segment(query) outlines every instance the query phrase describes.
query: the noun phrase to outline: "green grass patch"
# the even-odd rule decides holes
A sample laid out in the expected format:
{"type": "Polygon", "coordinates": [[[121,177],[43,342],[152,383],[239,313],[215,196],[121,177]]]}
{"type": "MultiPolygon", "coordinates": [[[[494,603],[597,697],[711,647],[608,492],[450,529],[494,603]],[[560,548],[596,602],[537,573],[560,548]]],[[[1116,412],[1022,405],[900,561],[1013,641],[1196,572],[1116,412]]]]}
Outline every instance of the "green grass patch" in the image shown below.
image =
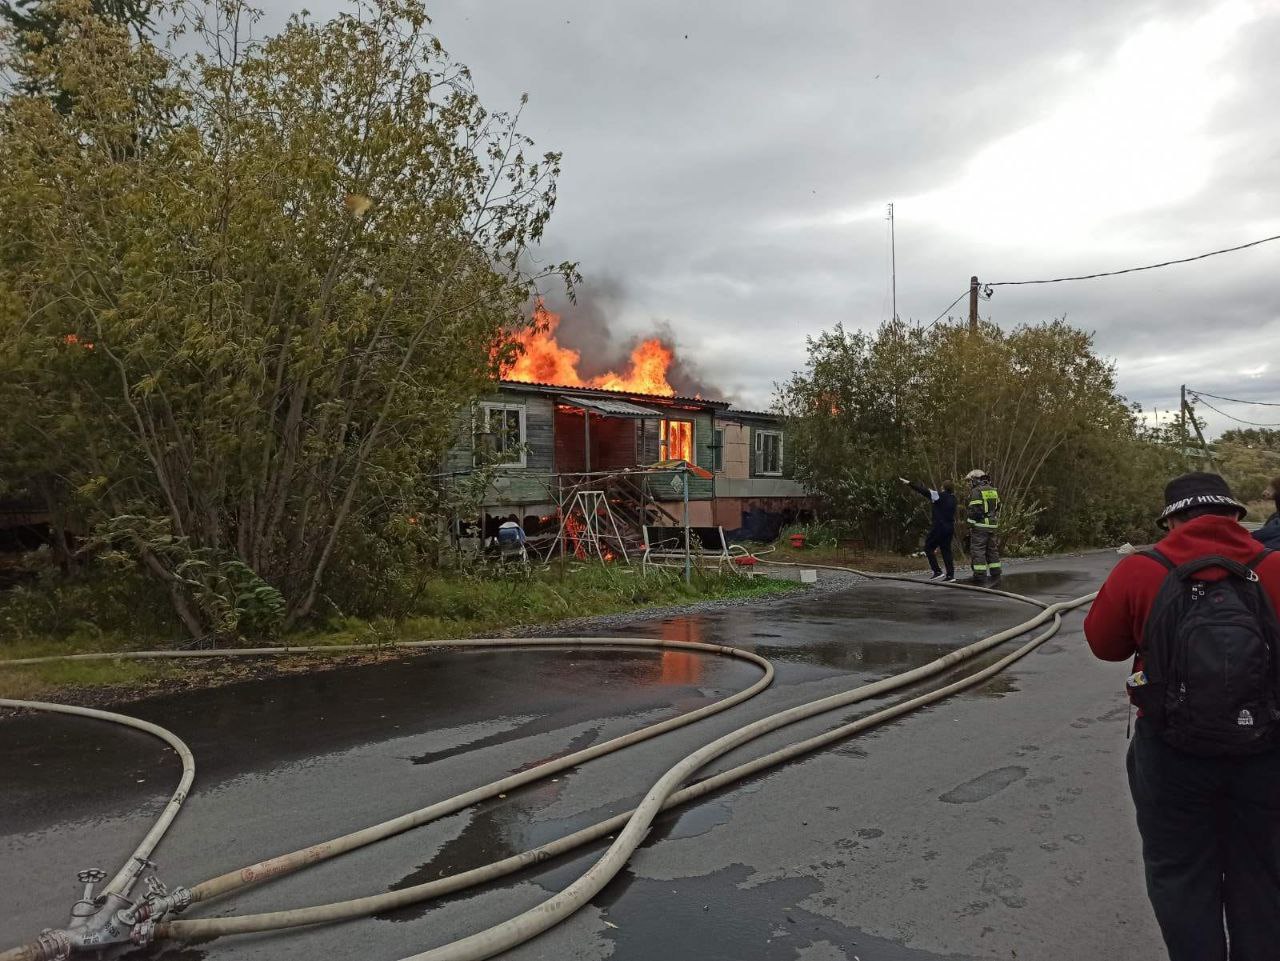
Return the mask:
{"type": "Polygon", "coordinates": [[[924,558],[868,549],[855,538],[847,536],[833,525],[816,523],[789,527],[783,530],[773,545],[746,545],[768,560],[800,564],[826,565],[889,573],[917,571],[928,566],[924,558]],[[799,549],[791,546],[792,534],[804,534],[805,545],[799,549]]]}
{"type": "MultiPolygon", "coordinates": [[[[795,583],[765,578],[697,571],[687,585],[679,571],[658,569],[641,574],[638,567],[566,564],[494,571],[445,573],[426,579],[409,615],[396,619],[362,619],[336,615],[280,638],[243,638],[242,646],[289,645],[332,646],[496,635],[565,620],[687,604],[706,600],[777,596],[800,588],[795,583]]],[[[102,606],[99,592],[81,586],[74,591],[61,590],[54,598],[40,595],[38,586],[0,594],[0,626],[9,627],[0,643],[0,661],[45,655],[169,648],[180,635],[175,626],[167,626],[161,611],[137,623],[127,613],[136,606],[116,593],[110,607],[125,623],[94,620],[93,606],[102,606]],[[76,610],[76,601],[90,602],[88,610],[76,610]]],[[[142,662],[115,659],[0,668],[0,696],[30,698],[60,689],[111,687],[148,688],[183,672],[220,673],[207,662],[142,662]]]]}
{"type": "MultiPolygon", "coordinates": [[[[158,682],[177,673],[180,669],[177,664],[119,659],[97,661],[67,661],[17,667],[0,668],[0,696],[23,699],[37,699],[51,692],[72,688],[139,688],[158,682]]],[[[8,647],[0,647],[7,657],[8,647]]]]}
{"type": "Polygon", "coordinates": [[[513,568],[499,574],[447,574],[428,581],[409,616],[396,620],[332,619],[329,623],[290,635],[289,644],[348,644],[490,635],[523,627],[539,626],[567,619],[613,614],[648,608],[674,606],[712,599],[765,597],[793,591],[798,585],[765,577],[747,578],[740,575],[696,572],[686,585],[680,572],[661,568],[642,573],[635,567],[568,564],[520,570],[513,568]]]}

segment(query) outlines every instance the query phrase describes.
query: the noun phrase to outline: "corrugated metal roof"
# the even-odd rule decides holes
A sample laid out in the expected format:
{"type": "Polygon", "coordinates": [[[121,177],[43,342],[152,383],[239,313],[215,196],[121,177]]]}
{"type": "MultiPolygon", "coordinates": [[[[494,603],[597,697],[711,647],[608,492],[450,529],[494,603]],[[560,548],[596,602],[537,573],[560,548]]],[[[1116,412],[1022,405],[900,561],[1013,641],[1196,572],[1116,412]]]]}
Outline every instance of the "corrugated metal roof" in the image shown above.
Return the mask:
{"type": "Polygon", "coordinates": [[[732,407],[722,412],[724,416],[731,417],[735,415],[776,419],[783,419],[783,415],[774,412],[732,408],[732,407]]]}
{"type": "Polygon", "coordinates": [[[561,395],[556,399],[571,406],[615,417],[632,418],[662,418],[664,414],[656,410],[644,407],[624,401],[607,398],[601,398],[565,395],[561,395]]]}
{"type": "Polygon", "coordinates": [[[578,387],[570,385],[559,385],[550,383],[518,381],[501,379],[498,385],[517,389],[522,388],[547,392],[566,392],[576,397],[591,396],[638,398],[648,399],[654,401],[675,402],[700,405],[711,408],[725,409],[730,406],[728,401],[717,401],[699,397],[646,394],[642,392],[609,390],[601,388],[578,387]]]}

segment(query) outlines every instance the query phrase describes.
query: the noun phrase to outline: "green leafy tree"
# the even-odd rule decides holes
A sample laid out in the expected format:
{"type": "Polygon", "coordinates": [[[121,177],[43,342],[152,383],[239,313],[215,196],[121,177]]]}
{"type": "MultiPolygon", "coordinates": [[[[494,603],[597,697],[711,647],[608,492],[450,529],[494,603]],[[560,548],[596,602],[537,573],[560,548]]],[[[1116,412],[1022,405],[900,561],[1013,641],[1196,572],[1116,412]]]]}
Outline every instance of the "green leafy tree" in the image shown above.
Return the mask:
{"type": "MultiPolygon", "coordinates": [[[[12,45],[29,53],[35,53],[60,43],[65,32],[74,29],[77,21],[88,14],[123,26],[140,38],[151,34],[153,18],[160,5],[160,0],[0,0],[0,28],[5,29],[12,45]]],[[[59,111],[65,113],[71,109],[73,93],[65,88],[49,85],[46,78],[25,76],[22,87],[29,93],[50,96],[59,111]]]]}
{"type": "Polygon", "coordinates": [[[1280,475],[1280,431],[1254,428],[1225,431],[1214,444],[1215,458],[1223,474],[1228,480],[1236,496],[1248,502],[1263,500],[1274,479],[1280,475]]]}
{"type": "MultiPolygon", "coordinates": [[[[418,0],[372,0],[323,24],[297,15],[274,37],[256,38],[248,8],[227,0],[190,19],[200,50],[184,57],[90,10],[60,25],[57,45],[10,46],[7,67],[21,82],[0,104],[0,399],[9,412],[0,441],[17,446],[25,469],[54,475],[102,539],[130,551],[168,589],[175,610],[193,636],[233,634],[249,621],[288,627],[313,613],[333,570],[359,566],[352,554],[377,539],[405,546],[438,523],[423,508],[441,504],[439,469],[459,415],[491,378],[542,276],[574,277],[571,264],[533,275],[526,266],[555,204],[559,154],[537,152],[517,128],[518,114],[490,113],[479,101],[466,68],[448,58],[418,0]],[[74,92],[66,113],[32,88],[74,92]]],[[[371,551],[370,563],[423,563],[422,554],[371,551]]]]}
{"type": "Polygon", "coordinates": [[[1172,448],[1164,438],[1150,435],[1116,392],[1113,368],[1093,353],[1090,335],[1059,321],[1003,331],[990,323],[977,328],[942,326],[923,331],[900,322],[885,323],[874,335],[837,327],[810,340],[808,366],[779,387],[778,407],[793,419],[791,444],[799,478],[826,501],[832,514],[858,527],[868,539],[886,546],[902,546],[916,535],[922,511],[895,481],[900,474],[916,474],[938,483],[951,478],[963,489],[962,476],[977,466],[990,472],[1002,494],[1004,535],[1016,546],[1039,540],[1079,544],[1131,533],[1158,494],[1153,482],[1163,473],[1150,462],[1171,463],[1172,448]],[[1135,461],[1144,464],[1143,474],[1130,469],[1135,461]]]}

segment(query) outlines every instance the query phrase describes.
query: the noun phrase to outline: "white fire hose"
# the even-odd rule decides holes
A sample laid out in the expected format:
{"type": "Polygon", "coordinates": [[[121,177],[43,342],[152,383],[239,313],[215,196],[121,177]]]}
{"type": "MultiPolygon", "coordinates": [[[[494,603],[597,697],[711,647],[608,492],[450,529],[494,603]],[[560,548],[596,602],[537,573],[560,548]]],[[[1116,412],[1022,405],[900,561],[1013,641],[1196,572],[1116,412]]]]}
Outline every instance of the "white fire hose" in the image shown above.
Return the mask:
{"type": "MultiPolygon", "coordinates": [[[[1093,601],[1096,593],[1051,605],[1023,595],[951,583],[923,582],[911,577],[852,571],[863,576],[998,594],[1043,608],[1035,617],[904,673],[781,711],[743,726],[700,748],[666,771],[634,809],[507,859],[409,888],[331,903],[268,913],[210,919],[169,920],[168,916],[192,904],[285,874],[429,822],[489,798],[728,709],[762,691],[773,679],[772,665],[755,653],[720,645],[636,638],[547,638],[483,639],[317,647],[74,655],[3,662],[14,665],[63,660],[182,657],[266,656],[407,648],[488,647],[635,647],[689,650],[747,660],[763,668],[763,676],[747,688],[704,707],[528,769],[371,827],[264,861],[171,893],[154,893],[136,905],[113,910],[113,932],[118,935],[123,921],[132,922],[127,935],[142,944],[154,938],[185,940],[268,931],[366,916],[479,885],[616,833],[616,839],[590,869],[563,891],[527,912],[458,941],[415,955],[406,961],[457,961],[492,957],[547,930],[582,907],[619,872],[642,841],[658,813],[984,681],[1035,649],[1059,629],[1062,613],[1093,601]],[[788,724],[884,695],[939,674],[1051,619],[1049,629],[981,671],[680,789],[687,778],[722,754],[788,724]]],[[[97,899],[109,893],[122,900],[176,813],[194,776],[194,762],[182,741],[155,725],[107,712],[33,702],[0,700],[0,706],[60,711],[124,723],[154,734],[172,745],[183,759],[184,772],[178,789],[140,847],[97,899]]],[[[100,947],[100,942],[78,943],[74,920],[68,931],[47,933],[35,942],[1,953],[0,961],[61,961],[76,947],[100,947]]]]}

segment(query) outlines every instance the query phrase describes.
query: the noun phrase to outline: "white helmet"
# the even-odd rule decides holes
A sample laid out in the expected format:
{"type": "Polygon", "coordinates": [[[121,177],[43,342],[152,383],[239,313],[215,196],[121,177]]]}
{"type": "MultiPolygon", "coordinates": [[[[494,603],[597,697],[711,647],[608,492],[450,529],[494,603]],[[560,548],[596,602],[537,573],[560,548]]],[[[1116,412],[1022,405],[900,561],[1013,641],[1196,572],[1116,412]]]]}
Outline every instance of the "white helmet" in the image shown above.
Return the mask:
{"type": "Polygon", "coordinates": [[[981,469],[974,469],[965,475],[965,480],[971,481],[977,479],[984,478],[988,476],[986,471],[981,469]]]}

